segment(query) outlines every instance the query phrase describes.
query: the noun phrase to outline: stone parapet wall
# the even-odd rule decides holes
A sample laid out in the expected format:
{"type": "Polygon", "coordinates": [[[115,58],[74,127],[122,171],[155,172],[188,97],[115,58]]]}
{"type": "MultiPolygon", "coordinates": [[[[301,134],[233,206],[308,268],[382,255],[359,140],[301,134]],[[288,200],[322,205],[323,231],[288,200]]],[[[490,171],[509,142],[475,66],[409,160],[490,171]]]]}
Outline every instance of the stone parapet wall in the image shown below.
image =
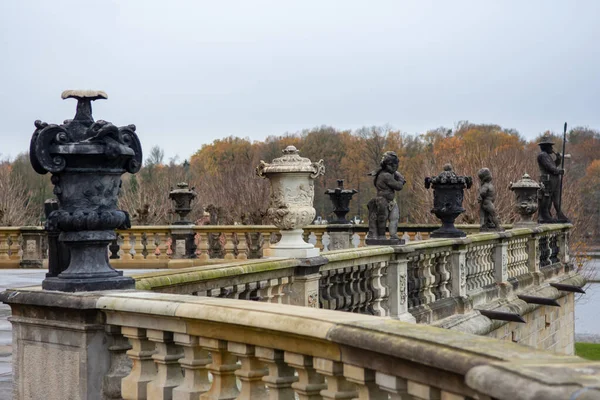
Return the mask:
{"type": "Polygon", "coordinates": [[[600,397],[600,363],[525,347],[511,342],[423,325],[416,325],[373,316],[264,303],[133,291],[70,294],[27,288],[0,293],[0,301],[10,304],[13,312],[15,359],[14,398],[81,399],[123,398],[128,399],[236,398],[241,400],[275,398],[286,400],[301,398],[357,398],[364,399],[405,398],[409,399],[554,400],[573,398],[588,400],[600,397]],[[61,361],[60,367],[54,369],[52,362],[61,361]]]}
{"type": "Polygon", "coordinates": [[[542,306],[523,316],[526,323],[509,322],[503,326],[492,331],[487,336],[506,341],[510,341],[535,348],[570,355],[574,355],[574,313],[575,299],[572,293],[557,299],[561,307],[547,306],[542,306]]]}

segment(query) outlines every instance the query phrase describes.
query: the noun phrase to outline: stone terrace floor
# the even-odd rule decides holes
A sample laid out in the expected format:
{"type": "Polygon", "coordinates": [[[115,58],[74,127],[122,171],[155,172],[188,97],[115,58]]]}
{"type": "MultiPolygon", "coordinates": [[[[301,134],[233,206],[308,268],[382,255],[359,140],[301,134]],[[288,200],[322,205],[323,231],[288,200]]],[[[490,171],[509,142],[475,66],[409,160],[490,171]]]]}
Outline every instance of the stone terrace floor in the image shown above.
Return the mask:
{"type": "MultiPolygon", "coordinates": [[[[7,320],[11,313],[10,306],[0,303],[0,400],[12,400],[12,340],[11,323],[7,320]]],[[[40,285],[45,276],[47,270],[41,269],[0,269],[0,293],[8,288],[14,288],[40,285]]],[[[125,270],[124,274],[129,275],[147,272],[157,272],[161,270],[125,270]]]]}

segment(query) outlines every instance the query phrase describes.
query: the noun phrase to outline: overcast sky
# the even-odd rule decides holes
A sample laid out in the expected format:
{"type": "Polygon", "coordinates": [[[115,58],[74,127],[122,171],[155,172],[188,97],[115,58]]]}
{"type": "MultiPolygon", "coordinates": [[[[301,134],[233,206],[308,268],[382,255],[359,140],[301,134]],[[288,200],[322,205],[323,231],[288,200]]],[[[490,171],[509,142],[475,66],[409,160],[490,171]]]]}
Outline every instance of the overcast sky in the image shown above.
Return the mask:
{"type": "Polygon", "coordinates": [[[532,138],[546,129],[560,131],[563,123],[600,128],[599,96],[600,92],[600,1],[495,1],[305,0],[183,1],[1,0],[0,5],[0,154],[13,157],[27,150],[36,119],[57,124],[74,115],[76,101],[59,99],[64,89],[96,89],[106,91],[110,99],[94,102],[94,116],[121,125],[135,123],[146,152],[154,145],[163,147],[167,157],[187,158],[204,144],[229,135],[259,139],[325,124],[344,129],[386,124],[412,134],[441,126],[453,127],[458,120],[499,124],[532,138]]]}

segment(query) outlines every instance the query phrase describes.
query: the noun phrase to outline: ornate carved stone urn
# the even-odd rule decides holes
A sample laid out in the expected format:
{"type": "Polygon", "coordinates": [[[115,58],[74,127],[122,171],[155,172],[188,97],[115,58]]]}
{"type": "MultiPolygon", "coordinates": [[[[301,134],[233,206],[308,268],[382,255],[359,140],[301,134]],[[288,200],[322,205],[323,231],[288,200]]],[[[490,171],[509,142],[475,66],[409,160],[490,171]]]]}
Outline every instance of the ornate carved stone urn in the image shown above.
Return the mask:
{"type": "Polygon", "coordinates": [[[60,125],[35,121],[35,129],[30,146],[30,161],[35,171],[41,174],[50,172],[55,194],[58,200],[58,208],[48,215],[46,226],[48,230],[60,231],[59,240],[70,249],[70,261],[67,269],[56,276],[47,277],[42,284],[43,289],[65,291],[69,292],[134,288],[134,280],[113,269],[108,262],[107,245],[116,238],[115,229],[125,229],[130,227],[129,214],[117,209],[117,198],[121,185],[121,175],[126,172],[135,173],[141,168],[142,151],[140,142],[135,132],[135,125],[120,127],[101,120],[95,122],[92,116],[91,101],[98,99],[106,99],[107,95],[100,91],[72,91],[62,92],[62,99],[74,98],[78,101],[76,116],[60,125]]]}
{"type": "Polygon", "coordinates": [[[346,219],[346,216],[349,211],[349,204],[351,199],[354,194],[359,192],[355,189],[344,189],[344,179],[338,179],[337,181],[338,187],[334,189],[327,189],[324,194],[328,195],[334,207],[333,212],[336,216],[336,219],[332,221],[329,221],[329,223],[334,224],[348,224],[351,222],[346,219]]]}
{"type": "Polygon", "coordinates": [[[174,211],[179,217],[178,221],[173,222],[174,225],[193,225],[193,222],[186,219],[187,215],[192,211],[191,202],[198,196],[192,187],[190,190],[188,183],[182,182],[177,184],[177,189],[170,190],[169,197],[174,203],[174,211]]]}
{"type": "Polygon", "coordinates": [[[271,164],[261,161],[256,170],[258,176],[270,179],[271,186],[270,203],[267,213],[267,217],[281,232],[281,240],[266,250],[264,256],[271,257],[292,257],[301,258],[319,256],[319,249],[303,240],[303,227],[307,226],[314,220],[316,212],[313,206],[314,194],[314,179],[324,174],[325,168],[322,160],[313,163],[308,159],[299,156],[299,151],[293,146],[288,146],[283,152],[283,156],[273,160],[271,164]]]}
{"type": "Polygon", "coordinates": [[[520,216],[520,220],[512,225],[515,227],[526,227],[538,224],[531,219],[538,209],[538,191],[541,189],[542,185],[533,180],[526,172],[520,180],[514,183],[510,183],[509,188],[514,192],[516,199],[515,209],[520,216]]]}
{"type": "Polygon", "coordinates": [[[453,170],[451,164],[446,164],[443,171],[437,177],[425,177],[425,186],[428,190],[431,186],[434,191],[434,207],[431,211],[442,221],[442,227],[432,232],[431,238],[441,238],[445,237],[450,238],[463,237],[467,234],[459,230],[454,225],[455,219],[466,210],[462,207],[463,197],[463,190],[472,186],[472,178],[468,176],[458,176],[453,170]]]}

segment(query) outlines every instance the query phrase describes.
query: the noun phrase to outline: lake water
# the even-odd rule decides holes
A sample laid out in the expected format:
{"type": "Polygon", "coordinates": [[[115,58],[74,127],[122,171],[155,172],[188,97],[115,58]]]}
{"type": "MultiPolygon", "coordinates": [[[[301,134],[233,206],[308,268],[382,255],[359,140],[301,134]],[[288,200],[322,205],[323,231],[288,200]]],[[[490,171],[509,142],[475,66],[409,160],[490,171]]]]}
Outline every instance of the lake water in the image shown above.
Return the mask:
{"type": "MultiPolygon", "coordinates": [[[[576,340],[582,340],[585,336],[585,341],[600,341],[600,283],[589,283],[585,286],[586,294],[576,294],[575,317],[575,332],[580,338],[576,340]]],[[[590,279],[600,280],[600,258],[595,258],[590,261],[586,268],[587,272],[583,274],[590,279]]]]}

